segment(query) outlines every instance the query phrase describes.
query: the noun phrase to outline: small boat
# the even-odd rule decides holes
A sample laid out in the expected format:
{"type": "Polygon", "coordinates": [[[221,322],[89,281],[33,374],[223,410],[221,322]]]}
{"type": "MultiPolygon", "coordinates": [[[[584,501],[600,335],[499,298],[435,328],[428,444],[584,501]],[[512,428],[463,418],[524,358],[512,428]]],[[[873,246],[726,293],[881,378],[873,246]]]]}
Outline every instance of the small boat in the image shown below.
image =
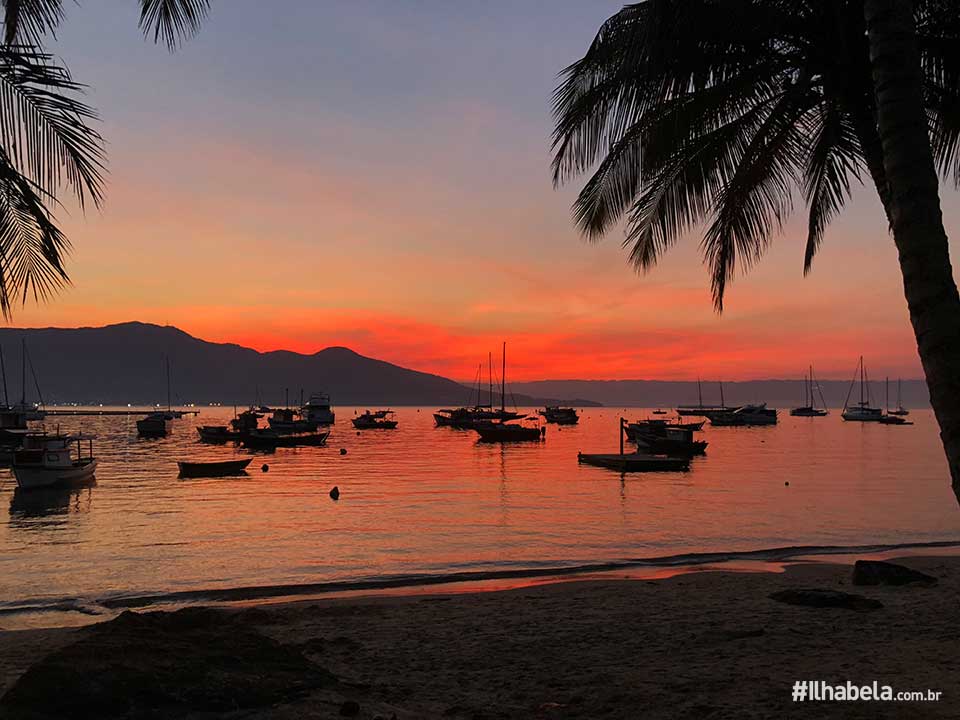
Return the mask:
{"type": "Polygon", "coordinates": [[[869,388],[869,383],[862,356],[860,356],[857,369],[851,383],[841,416],[846,421],[871,422],[879,422],[884,415],[882,409],[872,406],[869,388]],[[860,384],[860,400],[856,405],[850,406],[849,401],[859,373],[860,384]]]}
{"type": "Polygon", "coordinates": [[[395,429],[399,422],[391,417],[395,414],[389,410],[381,410],[373,412],[367,411],[352,419],[352,423],[356,429],[395,429]]]}
{"type": "Polygon", "coordinates": [[[912,421],[907,420],[902,417],[889,414],[888,415],[884,415],[877,420],[878,423],[889,425],[913,425],[912,421]]]}
{"type": "Polygon", "coordinates": [[[675,427],[664,424],[649,423],[644,425],[638,424],[630,424],[625,429],[628,438],[641,449],[653,454],[686,457],[704,454],[708,444],[706,441],[693,440],[693,429],[675,427]]]}
{"type": "Polygon", "coordinates": [[[652,411],[652,414],[657,415],[667,415],[668,413],[667,411],[659,408],[652,411]]]}
{"type": "Polygon", "coordinates": [[[487,443],[508,442],[539,441],[544,438],[546,428],[538,425],[527,425],[511,422],[488,422],[477,422],[472,429],[479,433],[479,441],[487,443]]]}
{"type": "Polygon", "coordinates": [[[764,404],[744,405],[734,410],[721,413],[713,413],[708,416],[712,425],[719,426],[767,426],[777,424],[777,410],[768,408],[764,404]]]}
{"type": "Polygon", "coordinates": [[[548,406],[538,412],[543,417],[547,423],[554,423],[560,425],[573,425],[578,423],[579,417],[575,408],[570,407],[548,406]]]}
{"type": "Polygon", "coordinates": [[[815,382],[812,371],[812,366],[810,366],[808,375],[804,377],[804,406],[790,409],[790,415],[797,417],[822,417],[828,415],[828,412],[819,383],[816,383],[816,387],[819,392],[822,407],[815,406],[814,390],[815,382]]]}
{"type": "Polygon", "coordinates": [[[231,430],[226,426],[198,426],[197,431],[202,442],[215,443],[223,443],[240,440],[241,436],[240,432],[231,430]]]}
{"type": "Polygon", "coordinates": [[[164,413],[152,413],[135,422],[139,437],[148,438],[165,437],[168,432],[168,416],[164,413]]]}
{"type": "Polygon", "coordinates": [[[686,457],[669,457],[638,452],[622,454],[590,454],[578,453],[578,462],[599,467],[617,470],[623,472],[685,471],[689,469],[690,459],[686,457]]]}
{"type": "Polygon", "coordinates": [[[331,407],[330,396],[322,392],[311,394],[307,402],[302,406],[300,411],[302,417],[306,422],[314,424],[314,431],[317,425],[332,425],[335,421],[335,414],[331,407]]]}
{"type": "Polygon", "coordinates": [[[257,450],[273,450],[279,447],[324,446],[330,433],[329,431],[314,433],[299,433],[295,434],[279,433],[273,430],[258,430],[244,434],[241,439],[242,446],[248,449],[257,450]]]}
{"type": "Polygon", "coordinates": [[[189,478],[220,477],[242,474],[253,458],[247,458],[238,460],[205,462],[177,461],[180,477],[189,478]]]}
{"type": "Polygon", "coordinates": [[[20,488],[27,489],[58,486],[78,485],[92,481],[98,464],[93,455],[92,438],[85,438],[81,436],[51,435],[44,433],[32,433],[25,436],[23,447],[14,453],[12,465],[13,473],[20,488]],[[82,457],[81,442],[84,438],[89,440],[89,451],[87,457],[82,457]],[[72,454],[72,444],[74,440],[77,444],[77,456],[75,460],[72,454]]]}

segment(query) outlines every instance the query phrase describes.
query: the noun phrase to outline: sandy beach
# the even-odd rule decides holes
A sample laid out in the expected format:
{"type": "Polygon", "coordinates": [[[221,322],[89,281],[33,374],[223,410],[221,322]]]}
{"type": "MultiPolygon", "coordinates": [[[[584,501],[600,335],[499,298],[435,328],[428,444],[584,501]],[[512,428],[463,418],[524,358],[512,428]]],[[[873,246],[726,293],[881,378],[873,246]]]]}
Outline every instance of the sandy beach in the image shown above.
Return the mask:
{"type": "MultiPolygon", "coordinates": [[[[960,591],[960,557],[911,557],[896,561],[939,578],[937,586],[853,586],[851,565],[794,563],[783,573],[694,572],[656,581],[608,578],[554,583],[494,592],[422,596],[341,598],[210,611],[187,609],[208,639],[252,637],[305,663],[303,673],[322,669],[324,679],[280,691],[262,702],[239,700],[237,709],[163,708],[151,717],[308,718],[346,717],[373,718],[765,718],[769,717],[942,718],[958,716],[956,639],[958,635],[956,604],[960,591]],[[792,702],[791,685],[799,679],[889,685],[895,690],[942,690],[940,702],[792,702]],[[854,593],[883,603],[871,611],[789,605],[769,598],[773,592],[802,588],[821,588],[854,593]]],[[[84,641],[101,626],[0,632],[0,678],[6,693],[33,664],[84,641]]],[[[70,712],[76,717],[125,717],[123,705],[88,707],[76,696],[70,712]]],[[[11,717],[52,717],[46,700],[30,707],[10,703],[11,690],[0,706],[11,717]]],[[[164,649],[148,638],[142,642],[189,665],[190,646],[164,649]]],[[[125,660],[122,651],[111,656],[100,681],[125,660]]]]}

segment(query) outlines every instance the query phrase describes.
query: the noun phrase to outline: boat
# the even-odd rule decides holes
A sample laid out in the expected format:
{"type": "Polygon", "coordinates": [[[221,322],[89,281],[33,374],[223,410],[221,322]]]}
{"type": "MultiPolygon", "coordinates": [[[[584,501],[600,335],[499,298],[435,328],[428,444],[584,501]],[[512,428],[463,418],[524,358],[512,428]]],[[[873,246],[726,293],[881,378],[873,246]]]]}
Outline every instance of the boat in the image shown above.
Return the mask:
{"type": "Polygon", "coordinates": [[[898,378],[897,385],[897,407],[891,411],[888,406],[887,415],[892,416],[905,416],[909,415],[909,411],[903,407],[901,395],[901,379],[898,378]]]}
{"type": "Polygon", "coordinates": [[[681,405],[677,407],[677,413],[681,416],[697,416],[708,417],[712,413],[725,412],[735,409],[726,407],[723,397],[723,385],[721,381],[719,384],[721,401],[720,405],[703,405],[702,388],[700,377],[697,381],[698,389],[698,405],[681,405]]]}
{"type": "Polygon", "coordinates": [[[313,433],[299,433],[293,434],[276,432],[275,430],[255,430],[244,434],[241,438],[241,443],[244,448],[255,450],[271,450],[281,447],[324,446],[331,432],[327,431],[313,433]]]}
{"type": "Polygon", "coordinates": [[[712,425],[719,426],[767,426],[777,424],[778,417],[775,409],[767,408],[765,404],[759,404],[745,405],[739,408],[725,412],[711,413],[708,417],[712,425]]]}
{"type": "Polygon", "coordinates": [[[197,426],[197,430],[201,441],[212,443],[223,443],[240,440],[242,433],[230,429],[226,426],[197,426]]]}
{"type": "Polygon", "coordinates": [[[268,420],[269,427],[277,433],[288,434],[313,432],[317,430],[319,424],[316,420],[311,420],[303,416],[299,410],[288,408],[280,408],[275,410],[273,414],[268,420]]]}
{"type": "MultiPolygon", "coordinates": [[[[21,397],[19,401],[11,405],[8,399],[6,380],[5,367],[2,367],[4,395],[4,407],[13,413],[22,414],[25,421],[40,421],[46,418],[46,412],[43,407],[43,401],[35,370],[27,350],[25,339],[21,339],[21,397]],[[26,371],[29,364],[39,400],[38,402],[28,402],[26,398],[26,371]]],[[[3,365],[2,353],[0,353],[0,366],[3,365]]]]}
{"type": "Polygon", "coordinates": [[[148,415],[141,419],[136,421],[136,426],[138,435],[143,438],[153,438],[166,436],[168,432],[168,416],[164,413],[160,412],[156,412],[148,415]]]}
{"type": "Polygon", "coordinates": [[[546,428],[538,425],[525,425],[518,422],[486,421],[477,423],[471,428],[479,434],[479,441],[487,443],[506,442],[539,441],[544,438],[546,428]]]}
{"type": "Polygon", "coordinates": [[[637,445],[639,449],[643,449],[650,453],[672,456],[691,456],[704,454],[708,444],[706,441],[694,440],[692,429],[648,422],[648,423],[632,423],[626,426],[625,431],[629,440],[637,445]]]}
{"type": "Polygon", "coordinates": [[[652,414],[657,415],[667,415],[668,413],[667,411],[659,408],[652,411],[652,414]]]}
{"type": "Polygon", "coordinates": [[[23,447],[16,451],[13,456],[12,469],[18,485],[21,489],[76,485],[87,483],[93,480],[98,462],[93,456],[92,438],[80,436],[68,436],[59,434],[31,433],[24,437],[23,447]],[[82,457],[81,442],[89,439],[89,451],[87,457],[82,457]],[[77,444],[77,454],[75,459],[72,453],[72,445],[75,440],[77,444]]]}
{"type": "Polygon", "coordinates": [[[332,425],[335,421],[335,414],[331,407],[330,398],[326,393],[319,392],[311,394],[307,402],[302,405],[300,412],[302,417],[306,422],[315,424],[313,430],[318,425],[332,425]]]}
{"type": "Polygon", "coordinates": [[[689,456],[672,457],[644,452],[624,453],[624,439],[628,422],[622,416],[619,420],[619,437],[620,453],[590,454],[578,452],[578,463],[616,470],[622,473],[631,472],[677,471],[687,471],[691,461],[689,456]]]}
{"type": "Polygon", "coordinates": [[[253,458],[235,460],[206,462],[184,461],[177,461],[180,477],[189,478],[220,477],[242,474],[251,462],[253,458]]]}
{"type": "Polygon", "coordinates": [[[477,400],[475,405],[471,406],[452,409],[441,409],[433,414],[437,427],[450,427],[456,429],[467,430],[474,429],[475,425],[493,422],[504,422],[520,419],[525,416],[521,413],[505,410],[505,344],[504,342],[503,359],[503,378],[501,378],[501,408],[495,408],[492,403],[493,393],[492,352],[488,358],[489,370],[488,380],[489,384],[488,395],[489,402],[485,405],[481,403],[482,387],[482,362],[478,367],[477,376],[477,400]]]}
{"type": "Polygon", "coordinates": [[[804,402],[803,406],[792,408],[789,415],[797,417],[822,417],[828,415],[829,411],[826,408],[826,404],[823,398],[822,390],[814,378],[811,365],[808,370],[808,374],[804,376],[804,402]],[[822,407],[818,407],[815,402],[814,387],[819,393],[822,407]]]}
{"type": "Polygon", "coordinates": [[[575,408],[570,407],[548,406],[538,412],[543,417],[547,423],[554,423],[560,425],[573,425],[578,423],[579,417],[575,408]]]}
{"type": "Polygon", "coordinates": [[[237,415],[235,411],[235,416],[230,422],[230,427],[238,433],[242,433],[257,429],[259,424],[259,419],[263,416],[253,409],[248,409],[237,415]]]}
{"type": "Polygon", "coordinates": [[[352,423],[356,429],[393,429],[397,427],[398,423],[393,417],[394,413],[389,410],[380,410],[373,412],[369,410],[352,419],[352,423]]]}
{"type": "Polygon", "coordinates": [[[913,425],[913,422],[899,416],[887,414],[879,418],[877,422],[888,425],[913,425]]]}
{"type": "Polygon", "coordinates": [[[882,409],[872,406],[869,388],[869,383],[862,356],[860,356],[857,368],[855,372],[846,398],[841,417],[846,421],[871,422],[879,422],[884,415],[882,409]],[[856,405],[851,406],[849,401],[859,374],[860,400],[856,405]]]}

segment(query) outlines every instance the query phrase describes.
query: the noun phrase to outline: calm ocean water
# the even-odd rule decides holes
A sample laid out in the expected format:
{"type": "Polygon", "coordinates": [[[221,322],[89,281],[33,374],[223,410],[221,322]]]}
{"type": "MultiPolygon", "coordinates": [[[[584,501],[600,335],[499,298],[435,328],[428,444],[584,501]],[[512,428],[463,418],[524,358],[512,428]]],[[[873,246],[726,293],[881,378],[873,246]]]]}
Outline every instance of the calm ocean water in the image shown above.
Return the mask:
{"type": "MultiPolygon", "coordinates": [[[[47,427],[96,434],[100,466],[95,487],[35,495],[18,493],[9,469],[0,470],[0,626],[14,626],[13,608],[123,604],[125,598],[228,588],[347,581],[399,576],[566,567],[703,552],[727,553],[799,545],[856,545],[959,540],[960,511],[952,494],[932,413],[913,411],[914,426],[898,427],[843,422],[836,410],[828,418],[792,418],[782,413],[780,425],[769,428],[704,428],[709,451],[687,473],[626,475],[577,464],[576,452],[611,452],[617,450],[617,409],[586,409],[579,427],[550,426],[543,444],[478,445],[475,433],[434,427],[431,408],[397,410],[398,430],[356,432],[349,423],[355,408],[337,408],[337,422],[327,448],[282,449],[255,459],[246,478],[178,480],[176,460],[243,457],[245,450],[197,443],[196,424],[225,424],[233,410],[213,408],[172,423],[172,435],[162,440],[137,440],[133,416],[50,418],[47,427]],[[327,495],[334,484],[342,491],[338,503],[327,495]]],[[[624,413],[633,420],[648,413],[633,408],[624,413]]]]}

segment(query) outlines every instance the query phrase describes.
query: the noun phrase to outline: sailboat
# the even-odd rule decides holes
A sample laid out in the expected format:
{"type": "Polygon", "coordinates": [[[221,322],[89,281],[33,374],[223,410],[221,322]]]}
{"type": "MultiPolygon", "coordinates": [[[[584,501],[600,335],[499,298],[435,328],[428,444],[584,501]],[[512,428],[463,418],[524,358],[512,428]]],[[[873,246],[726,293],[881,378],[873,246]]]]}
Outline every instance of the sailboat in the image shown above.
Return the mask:
{"type": "Polygon", "coordinates": [[[843,409],[842,417],[845,421],[878,422],[884,417],[883,412],[880,408],[872,407],[867,376],[862,356],[860,356],[857,369],[854,374],[843,409]],[[849,401],[859,374],[860,400],[856,405],[850,406],[849,401]]]}
{"type": "Polygon", "coordinates": [[[700,416],[707,417],[709,413],[724,412],[735,408],[727,408],[723,400],[723,389],[722,382],[720,382],[720,388],[721,402],[719,406],[715,405],[703,405],[701,380],[698,376],[697,384],[698,388],[698,401],[697,405],[681,405],[677,406],[677,413],[681,416],[700,416]]]}
{"type": "Polygon", "coordinates": [[[819,417],[826,416],[828,413],[819,383],[815,383],[811,365],[809,368],[808,374],[804,379],[804,406],[792,408],[789,415],[800,417],[819,417]],[[823,407],[819,408],[815,405],[814,390],[815,385],[820,395],[820,400],[823,407]]]}
{"type": "Polygon", "coordinates": [[[19,402],[12,406],[13,411],[23,414],[28,421],[43,420],[46,416],[46,412],[42,409],[43,402],[35,369],[28,355],[25,340],[21,340],[22,352],[21,367],[22,371],[21,384],[21,398],[19,402]],[[37,391],[39,403],[28,403],[26,399],[26,369],[29,362],[31,372],[37,391]]]}
{"type": "Polygon", "coordinates": [[[888,407],[887,413],[888,415],[897,416],[905,416],[909,415],[909,411],[903,407],[901,395],[901,379],[898,378],[897,385],[897,407],[891,411],[888,407]]]}
{"type": "Polygon", "coordinates": [[[480,419],[474,422],[471,428],[479,434],[479,442],[488,442],[538,441],[544,438],[545,432],[545,427],[541,427],[538,423],[525,425],[518,422],[506,422],[513,419],[524,420],[524,416],[517,414],[510,418],[505,408],[506,368],[506,343],[503,342],[503,353],[501,383],[501,406],[496,419],[480,419]]]}
{"type": "Polygon", "coordinates": [[[473,429],[477,423],[488,423],[492,421],[502,421],[518,419],[524,416],[520,413],[506,410],[504,401],[499,409],[493,407],[493,385],[492,352],[488,356],[489,387],[488,392],[488,403],[482,403],[482,362],[478,367],[476,378],[477,382],[476,392],[477,398],[475,405],[451,409],[447,408],[438,410],[434,415],[435,422],[438,427],[451,427],[456,429],[465,430],[473,429]]]}
{"type": "MultiPolygon", "coordinates": [[[[879,422],[889,425],[912,425],[912,422],[909,421],[900,416],[900,413],[894,413],[889,410],[889,378],[885,378],[885,400],[886,412],[879,420],[879,422]]],[[[906,414],[907,410],[902,412],[906,414]]]]}

